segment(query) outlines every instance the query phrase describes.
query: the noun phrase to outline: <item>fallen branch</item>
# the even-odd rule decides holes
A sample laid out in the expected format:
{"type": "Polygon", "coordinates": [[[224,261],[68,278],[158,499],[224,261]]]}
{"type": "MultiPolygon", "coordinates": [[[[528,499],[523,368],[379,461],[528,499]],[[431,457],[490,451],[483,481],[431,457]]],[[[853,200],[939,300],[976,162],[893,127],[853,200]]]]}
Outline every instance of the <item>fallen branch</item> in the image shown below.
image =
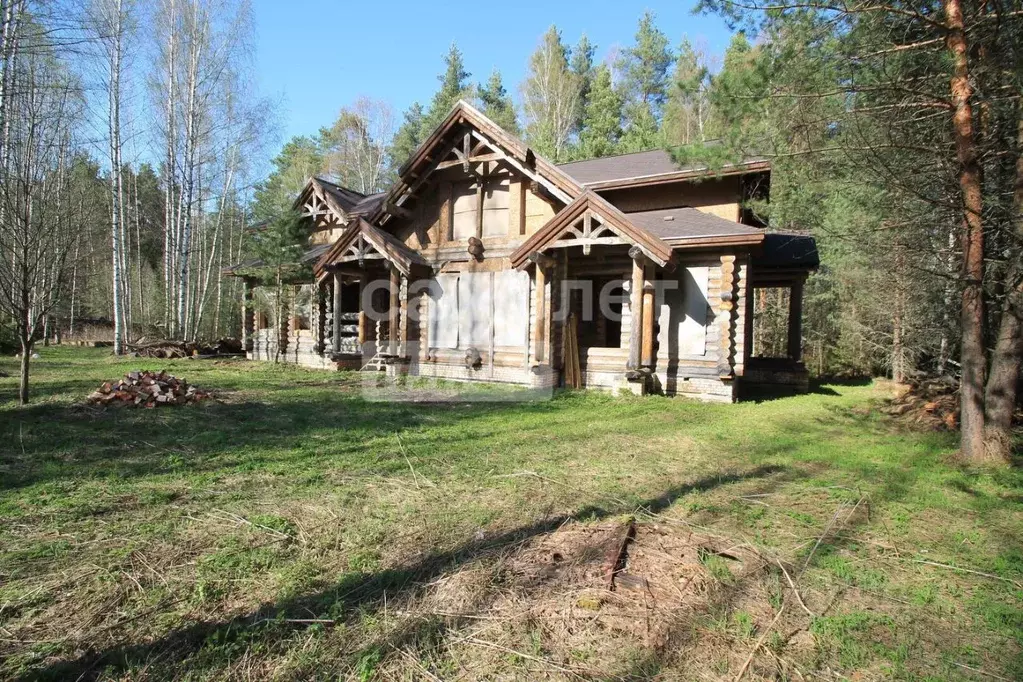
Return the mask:
{"type": "Polygon", "coordinates": [[[1013,585],[1023,590],[1023,583],[992,574],[970,569],[936,562],[927,560],[917,559],[912,559],[913,562],[947,569],[955,571],[967,573],[1005,582],[1013,585]]]}
{"type": "Polygon", "coordinates": [[[785,576],[789,584],[792,591],[795,595],[800,605],[807,614],[812,618],[816,617],[814,613],[806,606],[793,580],[779,559],[775,560],[785,576]]]}
{"type": "Polygon", "coordinates": [[[739,672],[734,679],[734,682],[738,682],[745,674],[753,660],[757,652],[764,642],[776,623],[777,623],[784,611],[787,604],[783,601],[775,617],[765,630],[754,646],[749,656],[746,660],[739,672]]]}

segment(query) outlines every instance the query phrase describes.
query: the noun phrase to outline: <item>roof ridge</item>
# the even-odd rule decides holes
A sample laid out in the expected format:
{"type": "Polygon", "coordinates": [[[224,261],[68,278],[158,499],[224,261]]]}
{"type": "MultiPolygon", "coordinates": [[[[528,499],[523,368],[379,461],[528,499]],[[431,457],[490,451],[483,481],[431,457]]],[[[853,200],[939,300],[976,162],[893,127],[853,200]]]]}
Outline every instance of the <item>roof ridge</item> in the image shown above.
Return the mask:
{"type": "Polygon", "coordinates": [[[651,149],[600,156],[589,157],[555,164],[559,167],[580,163],[610,159],[649,153],[658,151],[662,151],[670,155],[670,152],[662,147],[656,147],[651,149]]]}

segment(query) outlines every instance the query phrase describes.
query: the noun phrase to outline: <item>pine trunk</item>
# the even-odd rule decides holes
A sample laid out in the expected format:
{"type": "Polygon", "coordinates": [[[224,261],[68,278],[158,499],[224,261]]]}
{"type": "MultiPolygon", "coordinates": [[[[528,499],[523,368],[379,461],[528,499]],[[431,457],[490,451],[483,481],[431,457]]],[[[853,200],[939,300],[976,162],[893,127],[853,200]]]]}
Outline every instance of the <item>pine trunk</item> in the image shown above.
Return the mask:
{"type": "Polygon", "coordinates": [[[973,87],[970,80],[967,43],[961,0],[944,0],[947,25],[947,45],[953,61],[953,75],[949,84],[954,107],[953,124],[958,164],[958,179],[964,213],[961,238],[964,282],[961,309],[961,435],[960,452],[963,457],[974,462],[985,459],[984,434],[984,389],[986,365],[984,341],[984,312],[983,295],[984,257],[981,168],[977,156],[973,126],[973,87]]]}

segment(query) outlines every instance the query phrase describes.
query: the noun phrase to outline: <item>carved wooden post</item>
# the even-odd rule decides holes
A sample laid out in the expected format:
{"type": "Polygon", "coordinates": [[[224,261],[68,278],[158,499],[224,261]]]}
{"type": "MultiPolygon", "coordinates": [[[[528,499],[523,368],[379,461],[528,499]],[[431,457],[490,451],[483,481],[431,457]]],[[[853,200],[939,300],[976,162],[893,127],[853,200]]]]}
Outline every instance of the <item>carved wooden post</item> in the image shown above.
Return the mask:
{"type": "Polygon", "coordinates": [[[733,311],[735,307],[736,290],[735,271],[735,255],[722,255],[721,260],[721,285],[719,310],[717,318],[720,342],[718,362],[718,371],[720,377],[729,377],[733,374],[732,358],[734,351],[734,330],[733,311]]]}
{"type": "Polygon", "coordinates": [[[313,349],[314,353],[322,356],[325,351],[326,343],[325,332],[328,314],[326,309],[327,303],[326,284],[322,283],[314,283],[314,302],[312,326],[314,341],[313,349]]]}
{"type": "Polygon", "coordinates": [[[637,370],[641,366],[642,328],[643,313],[642,305],[644,274],[644,265],[645,257],[638,247],[632,247],[629,251],[629,255],[633,260],[630,297],[630,339],[627,369],[632,370],[637,370]]]}
{"type": "Polygon", "coordinates": [[[246,278],[243,281],[242,320],[242,338],[243,350],[250,353],[254,347],[255,316],[252,279],[246,278]]]}
{"type": "Polygon", "coordinates": [[[340,353],[342,349],[341,346],[341,334],[343,323],[342,316],[343,312],[342,303],[343,283],[342,274],[339,272],[334,272],[333,277],[333,288],[334,292],[333,301],[332,349],[333,353],[340,353]]]}
{"type": "Polygon", "coordinates": [[[398,355],[398,350],[400,299],[399,295],[400,283],[400,273],[396,267],[391,266],[390,271],[389,293],[390,297],[389,303],[388,330],[388,349],[387,351],[389,355],[398,355]]]}
{"type": "Polygon", "coordinates": [[[547,284],[549,280],[548,274],[555,262],[552,257],[537,252],[529,254],[528,259],[534,264],[535,296],[534,304],[535,310],[535,324],[533,332],[534,360],[538,363],[544,362],[547,356],[546,347],[549,325],[549,312],[547,304],[547,284]]]}
{"type": "Polygon", "coordinates": [[[797,279],[791,286],[789,305],[787,351],[788,357],[797,362],[801,360],[801,329],[803,286],[803,279],[797,279]]]}
{"type": "Polygon", "coordinates": [[[400,311],[399,330],[399,356],[405,359],[408,355],[408,334],[409,330],[408,303],[408,277],[401,273],[398,292],[400,304],[399,305],[400,311]]]}
{"type": "Polygon", "coordinates": [[[654,266],[650,263],[646,263],[644,267],[644,275],[642,297],[643,332],[641,366],[653,369],[655,358],[654,350],[655,334],[654,295],[654,266]]]}

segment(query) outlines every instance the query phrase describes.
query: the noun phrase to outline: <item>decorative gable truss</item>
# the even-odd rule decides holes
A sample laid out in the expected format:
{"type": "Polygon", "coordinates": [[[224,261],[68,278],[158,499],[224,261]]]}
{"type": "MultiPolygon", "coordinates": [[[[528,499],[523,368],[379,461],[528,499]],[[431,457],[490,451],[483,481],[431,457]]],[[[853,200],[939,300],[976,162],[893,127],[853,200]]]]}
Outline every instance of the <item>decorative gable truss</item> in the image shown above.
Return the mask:
{"type": "Polygon", "coordinates": [[[384,260],[394,266],[402,274],[408,276],[415,265],[427,265],[421,256],[388,233],[375,227],[362,218],[355,218],[338,241],[334,243],[315,265],[314,270],[317,280],[322,280],[328,273],[330,266],[356,262],[361,268],[367,260],[384,260]]]}
{"type": "Polygon", "coordinates": [[[310,218],[317,227],[340,227],[348,225],[350,221],[350,217],[348,213],[329,189],[320,179],[314,177],[310,179],[305,188],[295,202],[294,207],[305,218],[310,218]]]}
{"type": "Polygon", "coordinates": [[[632,224],[624,214],[596,194],[587,190],[523,243],[511,256],[512,266],[519,269],[526,267],[530,263],[529,256],[533,253],[541,253],[549,249],[581,246],[584,254],[588,256],[593,246],[629,245],[635,247],[652,262],[663,267],[673,260],[673,249],[661,239],[632,224]]]}
{"type": "Polygon", "coordinates": [[[538,156],[518,139],[508,134],[469,104],[459,100],[446,118],[399,171],[399,177],[388,193],[380,207],[369,219],[375,224],[382,225],[393,216],[402,216],[408,213],[406,206],[428,183],[434,172],[460,166],[468,176],[482,177],[496,166],[502,166],[527,178],[534,192],[560,205],[569,203],[583,190],[576,182],[556,166],[538,156]]]}

